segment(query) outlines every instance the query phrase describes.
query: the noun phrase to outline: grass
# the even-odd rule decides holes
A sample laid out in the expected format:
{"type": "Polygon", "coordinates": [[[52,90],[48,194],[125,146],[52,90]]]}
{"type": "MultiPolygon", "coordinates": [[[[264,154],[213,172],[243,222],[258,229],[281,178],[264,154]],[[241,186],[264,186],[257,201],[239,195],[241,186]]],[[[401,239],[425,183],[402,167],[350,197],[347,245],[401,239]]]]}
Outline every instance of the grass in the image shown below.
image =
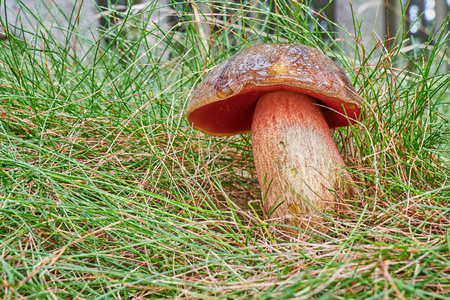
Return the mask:
{"type": "MultiPolygon", "coordinates": [[[[388,48],[382,39],[367,49],[360,42],[360,33],[337,42],[335,32],[320,29],[321,11],[313,12],[305,4],[290,6],[279,0],[277,13],[271,13],[267,6],[255,7],[215,1],[215,19],[206,23],[207,11],[201,6],[180,5],[176,11],[177,23],[168,29],[143,17],[156,13],[161,7],[154,1],[140,14],[124,13],[120,19],[114,19],[96,41],[77,33],[75,24],[63,29],[67,41],[62,44],[49,33],[52,29],[23,5],[21,15],[36,20],[39,34],[20,28],[0,44],[0,294],[3,299],[118,299],[133,298],[240,299],[341,298],[364,299],[446,299],[450,294],[450,175],[448,39],[445,24],[427,42],[411,45],[405,28],[399,30],[395,46],[388,48]],[[304,232],[298,228],[293,238],[285,227],[265,221],[260,210],[260,194],[252,159],[250,134],[225,138],[210,137],[193,130],[186,121],[184,110],[191,91],[209,69],[240,49],[264,42],[299,42],[318,47],[344,67],[364,101],[364,118],[352,128],[336,130],[333,134],[361,192],[356,198],[351,216],[330,216],[328,232],[304,232]],[[343,48],[355,50],[349,56],[343,48]]],[[[69,20],[78,14],[78,6],[74,6],[69,20]]],[[[2,25],[9,33],[14,29],[2,20],[2,25]]],[[[356,29],[360,21],[354,16],[356,29]]]]}

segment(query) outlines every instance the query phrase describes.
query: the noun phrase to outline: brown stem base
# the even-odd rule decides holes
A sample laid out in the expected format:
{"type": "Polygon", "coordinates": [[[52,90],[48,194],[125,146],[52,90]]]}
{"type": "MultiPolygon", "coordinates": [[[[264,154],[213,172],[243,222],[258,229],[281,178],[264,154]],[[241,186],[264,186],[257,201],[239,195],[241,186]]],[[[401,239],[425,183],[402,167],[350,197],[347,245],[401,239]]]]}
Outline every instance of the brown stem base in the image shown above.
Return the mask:
{"type": "MultiPolygon", "coordinates": [[[[264,95],[258,100],[252,124],[252,144],[256,170],[261,187],[264,205],[264,211],[267,217],[286,219],[280,221],[284,223],[292,223],[292,219],[308,219],[317,221],[321,211],[337,209],[338,204],[336,194],[330,191],[352,190],[352,187],[343,187],[341,182],[350,178],[347,171],[342,168],[345,164],[332,138],[329,128],[315,99],[309,96],[288,91],[278,91],[264,95]]],[[[300,221],[293,222],[298,225],[300,221]]]]}

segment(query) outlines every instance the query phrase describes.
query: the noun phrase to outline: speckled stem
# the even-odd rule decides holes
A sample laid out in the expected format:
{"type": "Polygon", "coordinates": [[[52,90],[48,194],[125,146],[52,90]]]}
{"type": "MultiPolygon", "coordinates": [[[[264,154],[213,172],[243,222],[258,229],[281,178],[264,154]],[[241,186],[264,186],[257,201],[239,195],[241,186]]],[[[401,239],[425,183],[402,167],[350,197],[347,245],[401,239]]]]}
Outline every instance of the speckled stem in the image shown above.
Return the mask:
{"type": "Polygon", "coordinates": [[[309,96],[289,91],[279,91],[266,94],[258,100],[252,124],[252,142],[256,169],[262,191],[265,213],[272,218],[282,218],[288,223],[292,223],[292,219],[298,217],[302,220],[321,215],[317,211],[336,209],[336,195],[329,190],[337,191],[341,190],[341,181],[344,176],[348,176],[348,172],[342,168],[345,164],[332,138],[329,128],[315,99],[309,96]],[[273,213],[274,208],[281,204],[273,213]]]}

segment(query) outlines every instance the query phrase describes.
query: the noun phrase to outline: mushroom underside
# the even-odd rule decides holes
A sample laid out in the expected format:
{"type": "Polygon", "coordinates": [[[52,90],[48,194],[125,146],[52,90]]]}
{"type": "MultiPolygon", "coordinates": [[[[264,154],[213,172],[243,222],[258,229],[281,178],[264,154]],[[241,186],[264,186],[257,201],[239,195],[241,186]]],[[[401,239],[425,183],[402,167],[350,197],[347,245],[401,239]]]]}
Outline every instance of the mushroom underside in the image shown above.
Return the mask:
{"type": "Polygon", "coordinates": [[[334,95],[294,86],[279,84],[274,85],[262,86],[247,85],[238,93],[223,99],[208,100],[206,105],[196,105],[189,107],[187,113],[189,122],[197,129],[210,135],[223,136],[233,135],[250,131],[254,112],[256,105],[260,98],[266,94],[278,91],[289,91],[310,96],[320,100],[316,104],[321,109],[329,128],[347,126],[352,123],[357,119],[359,112],[358,104],[344,101],[338,95],[334,95]]]}

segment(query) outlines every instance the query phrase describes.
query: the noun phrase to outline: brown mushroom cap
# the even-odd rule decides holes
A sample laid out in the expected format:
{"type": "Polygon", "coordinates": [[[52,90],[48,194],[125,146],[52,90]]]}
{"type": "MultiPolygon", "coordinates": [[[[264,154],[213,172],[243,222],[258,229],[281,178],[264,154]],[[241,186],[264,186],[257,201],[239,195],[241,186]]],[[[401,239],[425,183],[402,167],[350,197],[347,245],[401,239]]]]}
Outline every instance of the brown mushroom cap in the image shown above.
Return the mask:
{"type": "Polygon", "coordinates": [[[232,135],[250,131],[254,112],[257,101],[261,96],[272,91],[287,90],[309,95],[323,102],[322,112],[330,128],[345,126],[355,122],[358,118],[361,110],[362,102],[351,83],[344,73],[342,69],[320,51],[302,44],[262,44],[241,51],[223,62],[206,76],[193,92],[188,104],[187,111],[188,120],[196,129],[212,135],[232,135]]]}

